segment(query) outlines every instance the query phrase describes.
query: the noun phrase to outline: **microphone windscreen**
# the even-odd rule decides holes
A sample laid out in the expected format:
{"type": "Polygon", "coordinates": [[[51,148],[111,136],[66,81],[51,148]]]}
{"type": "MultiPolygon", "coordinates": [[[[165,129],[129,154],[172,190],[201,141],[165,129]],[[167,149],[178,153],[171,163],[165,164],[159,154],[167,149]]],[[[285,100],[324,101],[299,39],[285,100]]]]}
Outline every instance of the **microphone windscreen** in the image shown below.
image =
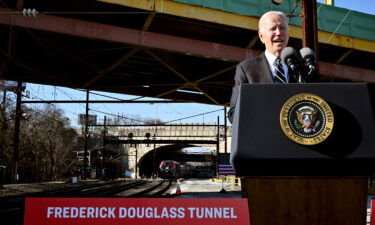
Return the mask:
{"type": "Polygon", "coordinates": [[[287,65],[286,60],[291,57],[296,57],[297,55],[296,50],[294,48],[290,47],[287,47],[283,49],[281,53],[281,59],[285,65],[286,63],[287,65]]]}
{"type": "Polygon", "coordinates": [[[300,50],[300,54],[303,60],[304,58],[305,60],[305,57],[309,56],[313,56],[315,59],[315,54],[313,50],[311,48],[305,47],[300,50]]]}

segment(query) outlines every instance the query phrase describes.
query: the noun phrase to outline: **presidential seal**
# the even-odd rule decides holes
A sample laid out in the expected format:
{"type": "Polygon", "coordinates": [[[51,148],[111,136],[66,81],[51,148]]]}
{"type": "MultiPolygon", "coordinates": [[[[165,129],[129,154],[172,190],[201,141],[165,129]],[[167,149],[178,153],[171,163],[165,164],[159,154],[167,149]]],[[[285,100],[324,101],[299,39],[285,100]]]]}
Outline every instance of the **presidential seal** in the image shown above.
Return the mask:
{"type": "Polygon", "coordinates": [[[332,131],[334,123],[334,117],[331,109],[327,102],[326,102],[321,98],[315,95],[306,93],[302,93],[292,97],[285,102],[280,113],[280,121],[281,127],[285,135],[290,139],[302,145],[313,145],[321,143],[328,138],[332,131]]]}

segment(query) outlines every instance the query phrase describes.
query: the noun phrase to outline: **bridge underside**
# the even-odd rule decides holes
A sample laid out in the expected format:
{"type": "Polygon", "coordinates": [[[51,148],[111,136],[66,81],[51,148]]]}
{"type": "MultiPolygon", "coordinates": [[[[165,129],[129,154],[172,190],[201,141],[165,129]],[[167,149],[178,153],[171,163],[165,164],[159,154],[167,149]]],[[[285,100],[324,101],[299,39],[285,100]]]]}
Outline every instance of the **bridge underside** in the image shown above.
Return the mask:
{"type": "MultiPolygon", "coordinates": [[[[12,0],[4,0],[0,16],[0,79],[17,80],[27,82],[144,96],[181,101],[224,105],[228,104],[233,83],[234,67],[239,61],[259,54],[264,48],[257,37],[257,31],[193,18],[159,10],[157,6],[161,1],[117,1],[119,5],[101,1],[81,0],[76,1],[66,0],[55,1],[43,0],[16,1],[12,0]],[[36,8],[41,14],[35,17],[22,15],[16,8],[16,2],[22,2],[23,8],[36,8]],[[154,3],[148,8],[138,7],[136,3],[131,4],[128,2],[154,3]]],[[[374,69],[375,61],[374,52],[331,44],[321,44],[319,53],[320,63],[320,81],[340,81],[351,80],[375,82],[374,69]]],[[[296,48],[301,48],[301,40],[297,37],[291,36],[290,45],[296,48]]],[[[165,0],[164,5],[177,3],[165,0]]],[[[193,6],[183,5],[188,8],[193,6]]]]}

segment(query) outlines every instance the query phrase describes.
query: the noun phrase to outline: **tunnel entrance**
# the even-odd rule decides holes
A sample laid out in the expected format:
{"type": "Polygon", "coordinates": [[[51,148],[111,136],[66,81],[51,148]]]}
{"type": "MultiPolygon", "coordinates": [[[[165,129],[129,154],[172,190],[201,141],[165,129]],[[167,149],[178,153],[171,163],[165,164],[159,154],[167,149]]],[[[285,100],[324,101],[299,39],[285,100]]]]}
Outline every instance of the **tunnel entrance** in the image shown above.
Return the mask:
{"type": "Polygon", "coordinates": [[[158,177],[159,173],[159,167],[160,163],[164,160],[172,160],[178,162],[182,164],[188,164],[194,166],[194,171],[193,176],[198,177],[212,177],[216,172],[216,153],[209,149],[203,147],[191,145],[187,146],[173,145],[168,145],[157,148],[145,154],[140,160],[138,164],[140,177],[146,177],[144,178],[154,177],[158,177]]]}

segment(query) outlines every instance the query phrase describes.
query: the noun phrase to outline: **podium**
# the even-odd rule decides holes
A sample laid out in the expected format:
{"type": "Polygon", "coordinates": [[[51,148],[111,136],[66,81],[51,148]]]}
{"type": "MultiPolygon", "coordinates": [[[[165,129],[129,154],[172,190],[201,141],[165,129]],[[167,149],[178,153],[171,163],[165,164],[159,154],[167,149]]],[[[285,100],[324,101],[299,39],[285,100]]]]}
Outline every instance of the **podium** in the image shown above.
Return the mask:
{"type": "Polygon", "coordinates": [[[375,168],[375,87],[369,84],[361,83],[320,83],[318,84],[245,84],[241,85],[232,127],[232,139],[231,162],[236,171],[237,176],[241,176],[242,190],[248,198],[251,225],[304,225],[308,224],[321,225],[366,225],[368,177],[372,175],[375,168]]]}

